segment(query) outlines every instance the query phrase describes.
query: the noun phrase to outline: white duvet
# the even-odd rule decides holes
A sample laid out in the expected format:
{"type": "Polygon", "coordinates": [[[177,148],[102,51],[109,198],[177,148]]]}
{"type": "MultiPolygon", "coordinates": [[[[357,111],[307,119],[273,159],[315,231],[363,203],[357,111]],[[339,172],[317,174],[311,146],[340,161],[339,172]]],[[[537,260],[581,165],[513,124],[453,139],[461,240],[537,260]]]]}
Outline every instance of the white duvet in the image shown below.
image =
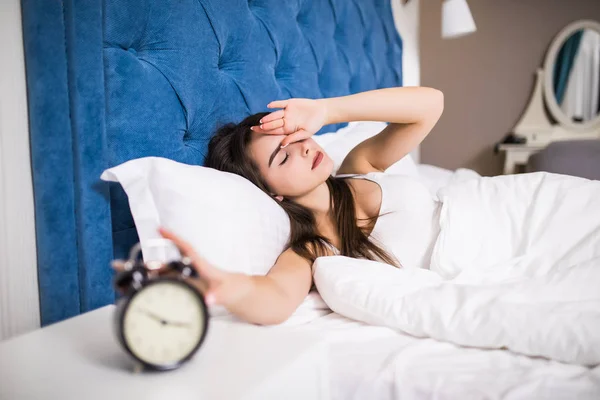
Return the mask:
{"type": "Polygon", "coordinates": [[[398,269],[382,263],[339,256],[318,258],[314,266],[314,279],[321,296],[332,310],[353,319],[393,328],[418,337],[428,337],[461,345],[485,348],[504,348],[527,355],[544,357],[564,362],[585,365],[600,365],[600,182],[554,174],[536,173],[466,180],[441,188],[437,195],[443,202],[440,220],[440,233],[432,256],[431,269],[398,269]]]}

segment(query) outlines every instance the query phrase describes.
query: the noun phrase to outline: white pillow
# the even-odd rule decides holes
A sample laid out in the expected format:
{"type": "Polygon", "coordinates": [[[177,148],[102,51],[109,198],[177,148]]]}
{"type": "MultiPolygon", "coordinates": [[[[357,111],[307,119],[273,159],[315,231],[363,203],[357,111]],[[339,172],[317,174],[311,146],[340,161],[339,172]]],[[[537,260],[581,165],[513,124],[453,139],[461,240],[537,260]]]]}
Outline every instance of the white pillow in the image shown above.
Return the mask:
{"type": "MultiPolygon", "coordinates": [[[[142,246],[142,252],[145,259],[170,259],[173,255],[156,252],[147,245],[154,239],[161,237],[157,230],[159,226],[167,227],[190,243],[198,253],[213,265],[227,271],[245,273],[251,275],[266,275],[285,247],[289,236],[289,219],[281,207],[269,196],[240,176],[200,166],[193,166],[158,157],[147,157],[129,161],[107,170],[102,174],[101,179],[120,183],[127,194],[130,208],[142,246]]],[[[309,322],[331,312],[316,292],[311,292],[285,324],[294,325],[309,322]]],[[[211,316],[232,317],[222,306],[211,306],[211,316]]]]}
{"type": "Polygon", "coordinates": [[[322,299],[333,311],[350,318],[372,324],[387,325],[385,319],[393,320],[396,316],[393,312],[395,308],[403,305],[396,305],[403,297],[422,289],[439,285],[444,281],[442,277],[429,269],[410,267],[397,268],[382,262],[363,259],[357,259],[344,256],[325,256],[317,258],[313,266],[313,279],[322,299]]]}
{"type": "MultiPolygon", "coordinates": [[[[158,157],[147,157],[129,161],[107,170],[102,174],[101,179],[120,183],[127,194],[131,211],[142,246],[143,256],[147,258],[150,251],[147,245],[150,240],[161,237],[156,229],[160,226],[169,228],[183,237],[208,261],[218,267],[228,271],[242,272],[252,275],[266,275],[284,248],[289,236],[289,219],[281,207],[271,198],[245,179],[237,175],[199,166],[193,166],[158,157]]],[[[313,137],[333,159],[336,172],[347,154],[359,143],[383,130],[387,124],[382,122],[363,121],[351,123],[336,132],[313,137]]],[[[418,176],[417,168],[409,154],[390,167],[386,172],[418,176]]]]}
{"type": "MultiPolygon", "coordinates": [[[[376,121],[360,121],[356,122],[351,122],[345,127],[335,132],[312,137],[326,152],[330,156],[334,163],[334,168],[333,175],[335,175],[341,164],[349,152],[361,142],[381,132],[388,124],[376,121]]],[[[416,164],[410,154],[408,154],[387,169],[386,173],[406,175],[412,176],[418,179],[419,175],[416,164]]]]}
{"type": "Polygon", "coordinates": [[[237,175],[200,166],[193,166],[158,157],[147,157],[129,161],[107,170],[102,174],[101,179],[120,183],[127,194],[131,211],[142,246],[143,257],[147,258],[147,244],[149,240],[161,237],[156,228],[162,226],[171,230],[187,241],[210,263],[224,270],[252,275],[265,275],[284,249],[289,237],[289,218],[283,209],[270,197],[247,180],[237,175]]]}

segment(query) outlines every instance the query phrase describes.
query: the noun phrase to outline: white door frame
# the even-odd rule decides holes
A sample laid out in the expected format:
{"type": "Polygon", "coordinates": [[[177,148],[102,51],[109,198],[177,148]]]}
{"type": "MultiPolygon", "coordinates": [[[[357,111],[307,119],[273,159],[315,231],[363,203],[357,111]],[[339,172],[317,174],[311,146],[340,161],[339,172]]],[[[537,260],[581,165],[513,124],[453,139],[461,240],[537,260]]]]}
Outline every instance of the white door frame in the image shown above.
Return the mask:
{"type": "Polygon", "coordinates": [[[33,193],[30,156],[26,88],[20,0],[2,0],[0,4],[0,188],[0,341],[35,329],[40,326],[39,298],[38,286],[33,193]]]}
{"type": "MultiPolygon", "coordinates": [[[[419,26],[420,0],[413,0],[406,4],[398,0],[392,0],[391,4],[395,25],[402,39],[403,47],[403,52],[402,56],[403,62],[402,68],[403,78],[403,86],[420,86],[420,66],[419,43],[419,26]]],[[[413,159],[416,163],[420,163],[420,146],[417,146],[411,153],[413,159]]]]}

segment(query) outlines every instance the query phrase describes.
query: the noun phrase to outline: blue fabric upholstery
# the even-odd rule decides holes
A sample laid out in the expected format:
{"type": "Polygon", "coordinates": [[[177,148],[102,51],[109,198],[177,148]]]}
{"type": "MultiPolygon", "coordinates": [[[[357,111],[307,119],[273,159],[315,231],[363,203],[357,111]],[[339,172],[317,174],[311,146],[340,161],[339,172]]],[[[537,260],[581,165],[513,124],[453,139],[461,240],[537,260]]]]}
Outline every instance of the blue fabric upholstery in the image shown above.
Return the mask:
{"type": "MultiPolygon", "coordinates": [[[[293,97],[321,98],[343,95],[379,87],[398,85],[401,79],[401,43],[394,27],[389,3],[385,1],[341,1],[208,0],[154,1],[134,2],[107,1],[105,21],[105,70],[107,105],[107,135],[110,151],[110,163],[115,165],[130,159],[153,154],[192,164],[201,164],[210,135],[219,124],[239,120],[249,114],[267,110],[266,105],[272,100],[293,97]]],[[[116,244],[116,255],[123,255],[136,238],[123,193],[115,186],[113,228],[123,236],[116,244]]],[[[332,131],[342,127],[334,125],[323,128],[322,132],[332,131]]]]}
{"type": "Polygon", "coordinates": [[[104,88],[102,58],[102,4],[100,0],[88,0],[85,6],[77,6],[70,2],[22,0],[32,165],[34,192],[41,320],[44,325],[114,302],[114,292],[111,286],[111,272],[108,265],[112,252],[109,199],[108,188],[97,179],[107,165],[104,119],[104,88]]]}
{"type": "MultiPolygon", "coordinates": [[[[30,113],[42,320],[44,325],[113,301],[109,256],[123,257],[137,238],[125,195],[118,185],[109,186],[98,179],[102,170],[134,158],[153,155],[191,164],[202,165],[208,141],[218,126],[266,109],[266,104],[273,100],[295,97],[319,98],[345,95],[371,89],[402,85],[402,44],[394,25],[389,0],[118,0],[68,1],[22,0],[30,113]]],[[[336,130],[343,124],[324,127],[320,133],[336,130]]]]}

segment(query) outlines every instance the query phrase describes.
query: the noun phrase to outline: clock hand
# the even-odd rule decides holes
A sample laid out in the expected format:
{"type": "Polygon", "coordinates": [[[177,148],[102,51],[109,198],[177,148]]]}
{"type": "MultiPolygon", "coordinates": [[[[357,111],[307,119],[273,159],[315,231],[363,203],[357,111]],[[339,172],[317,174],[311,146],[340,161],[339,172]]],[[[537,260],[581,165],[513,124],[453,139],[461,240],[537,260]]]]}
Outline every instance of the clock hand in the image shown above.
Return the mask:
{"type": "Polygon", "coordinates": [[[189,327],[191,323],[178,322],[165,320],[156,314],[149,311],[148,310],[137,307],[137,310],[142,313],[159,322],[163,325],[170,325],[180,327],[189,327]]]}
{"type": "Polygon", "coordinates": [[[142,313],[159,322],[163,324],[166,324],[166,321],[162,318],[156,314],[149,311],[148,310],[137,307],[137,310],[142,313]]]}
{"type": "Polygon", "coordinates": [[[167,322],[168,325],[171,325],[175,327],[184,327],[189,328],[191,324],[190,323],[178,322],[167,322]]]}

